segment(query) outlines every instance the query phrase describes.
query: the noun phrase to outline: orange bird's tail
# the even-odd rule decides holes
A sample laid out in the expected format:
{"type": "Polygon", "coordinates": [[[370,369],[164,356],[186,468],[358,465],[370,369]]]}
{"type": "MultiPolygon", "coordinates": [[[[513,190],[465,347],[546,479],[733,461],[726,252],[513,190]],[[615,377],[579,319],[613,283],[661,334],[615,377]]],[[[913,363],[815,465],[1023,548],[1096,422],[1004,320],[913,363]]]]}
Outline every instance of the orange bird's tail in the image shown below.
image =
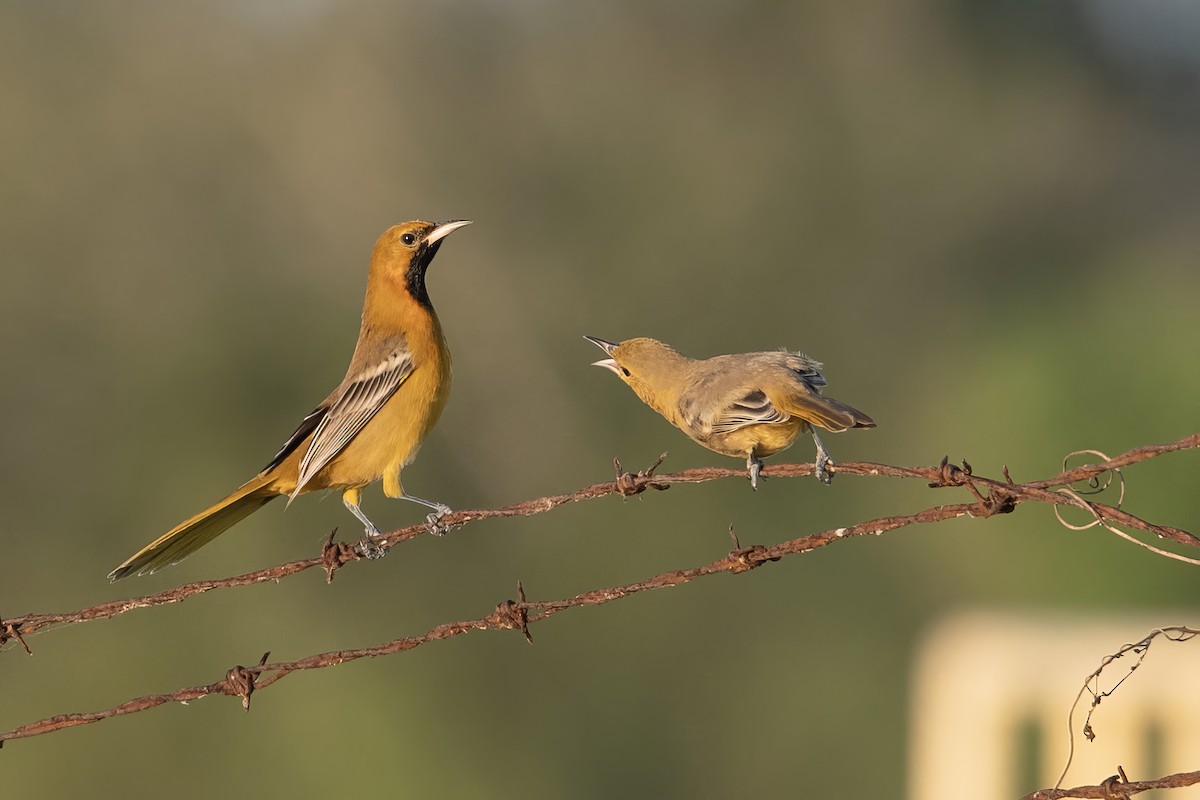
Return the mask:
{"type": "Polygon", "coordinates": [[[117,581],[131,574],[147,574],[177,563],[276,497],[278,493],[270,488],[271,476],[259,475],[219,502],[181,523],[136,553],[109,574],[110,581],[117,581]]]}

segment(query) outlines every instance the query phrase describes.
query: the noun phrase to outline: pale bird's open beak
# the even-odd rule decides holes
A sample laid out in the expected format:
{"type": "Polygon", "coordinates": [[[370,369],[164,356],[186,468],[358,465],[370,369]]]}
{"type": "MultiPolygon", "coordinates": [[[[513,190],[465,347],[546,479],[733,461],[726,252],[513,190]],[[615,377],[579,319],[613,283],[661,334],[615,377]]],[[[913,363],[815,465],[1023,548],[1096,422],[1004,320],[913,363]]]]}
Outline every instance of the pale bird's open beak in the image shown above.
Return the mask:
{"type": "MultiPolygon", "coordinates": [[[[611,356],[618,344],[595,337],[585,335],[584,338],[601,348],[607,355],[611,356]]],[[[607,368],[620,377],[621,371],[612,357],[591,363],[590,365],[607,368]]]]}
{"type": "Polygon", "coordinates": [[[445,222],[436,223],[436,227],[428,235],[425,239],[425,245],[431,245],[456,230],[467,225],[471,224],[471,220],[450,220],[445,222]]]}

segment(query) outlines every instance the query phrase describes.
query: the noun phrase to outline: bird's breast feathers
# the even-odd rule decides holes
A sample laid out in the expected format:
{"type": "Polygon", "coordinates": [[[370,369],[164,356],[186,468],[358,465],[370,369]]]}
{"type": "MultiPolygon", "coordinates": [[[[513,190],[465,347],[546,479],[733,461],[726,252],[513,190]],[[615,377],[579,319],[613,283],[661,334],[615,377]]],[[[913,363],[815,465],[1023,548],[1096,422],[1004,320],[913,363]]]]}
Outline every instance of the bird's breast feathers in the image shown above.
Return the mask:
{"type": "Polygon", "coordinates": [[[289,494],[293,497],[301,492],[331,486],[365,484],[410,462],[425,435],[433,426],[445,405],[449,389],[449,366],[443,359],[431,358],[419,359],[403,345],[396,345],[347,375],[342,385],[327,401],[328,407],[309,439],[298,468],[296,484],[289,494]]]}

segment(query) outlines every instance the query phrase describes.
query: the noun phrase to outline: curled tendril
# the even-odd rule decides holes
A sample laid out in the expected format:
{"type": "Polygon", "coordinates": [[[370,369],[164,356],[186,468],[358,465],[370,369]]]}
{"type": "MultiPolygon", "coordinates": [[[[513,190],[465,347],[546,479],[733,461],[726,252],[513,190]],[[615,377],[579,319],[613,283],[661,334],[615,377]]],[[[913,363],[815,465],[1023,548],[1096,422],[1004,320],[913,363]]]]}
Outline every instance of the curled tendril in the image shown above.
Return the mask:
{"type": "Polygon", "coordinates": [[[1184,626],[1168,626],[1155,629],[1138,642],[1124,644],[1117,651],[1103,657],[1099,667],[1085,678],[1068,714],[1068,728],[1069,732],[1068,751],[1066,762],[1054,788],[1060,789],[1073,762],[1075,751],[1074,716],[1086,694],[1091,697],[1085,721],[1081,729],[1083,735],[1089,742],[1095,740],[1096,733],[1092,725],[1093,714],[1104,699],[1115,693],[1143,663],[1154,640],[1160,636],[1172,642],[1186,642],[1200,636],[1200,630],[1184,626]],[[1111,688],[1102,690],[1100,679],[1107,668],[1128,653],[1137,656],[1133,663],[1128,665],[1124,674],[1115,680],[1111,688]]]}
{"type": "MultiPolygon", "coordinates": [[[[1120,508],[1124,498],[1125,488],[1124,476],[1120,468],[1114,468],[1092,477],[1085,482],[1086,488],[1074,485],[1070,488],[1078,494],[1085,495],[1099,494],[1107,490],[1113,481],[1114,477],[1119,481],[1119,495],[1115,507],[1120,508]]],[[[1064,472],[1068,470],[1070,460],[1076,456],[1091,455],[1098,457],[1103,462],[1108,462],[1112,459],[1102,452],[1095,450],[1079,450],[1068,454],[1063,458],[1062,467],[1064,472]]]]}
{"type": "MultiPolygon", "coordinates": [[[[1112,468],[1096,475],[1085,482],[1086,488],[1078,488],[1074,485],[1058,489],[1057,492],[1069,499],[1070,503],[1091,515],[1092,519],[1084,524],[1078,525],[1067,522],[1063,517],[1058,505],[1054,505],[1054,513],[1060,524],[1073,531],[1083,531],[1099,525],[1112,533],[1152,552],[1171,559],[1194,565],[1200,566],[1200,560],[1190,558],[1155,547],[1138,539],[1106,522],[1099,511],[1083,496],[1099,494],[1111,486],[1114,476],[1119,484],[1119,493],[1114,508],[1120,509],[1125,497],[1125,481],[1120,468],[1112,468]]],[[[1104,462],[1112,461],[1106,454],[1095,450],[1080,450],[1068,454],[1063,460],[1063,470],[1067,472],[1069,459],[1081,455],[1091,455],[1099,457],[1104,462]]]]}
{"type": "MultiPolygon", "coordinates": [[[[1103,523],[1099,517],[1082,496],[1101,494],[1110,487],[1115,477],[1119,484],[1119,493],[1114,507],[1119,509],[1124,501],[1125,491],[1125,480],[1120,468],[1114,468],[1091,477],[1081,484],[1077,483],[1059,491],[1072,499],[1073,504],[1082,508],[1093,516],[1093,520],[1081,525],[1070,524],[1063,518],[1058,506],[1053,507],[1056,517],[1063,526],[1076,531],[1083,531],[1103,523]]],[[[1104,462],[1111,460],[1105,453],[1095,450],[1079,450],[1068,454],[1063,459],[1063,471],[1068,471],[1070,459],[1084,455],[1096,456],[1104,462]]]]}

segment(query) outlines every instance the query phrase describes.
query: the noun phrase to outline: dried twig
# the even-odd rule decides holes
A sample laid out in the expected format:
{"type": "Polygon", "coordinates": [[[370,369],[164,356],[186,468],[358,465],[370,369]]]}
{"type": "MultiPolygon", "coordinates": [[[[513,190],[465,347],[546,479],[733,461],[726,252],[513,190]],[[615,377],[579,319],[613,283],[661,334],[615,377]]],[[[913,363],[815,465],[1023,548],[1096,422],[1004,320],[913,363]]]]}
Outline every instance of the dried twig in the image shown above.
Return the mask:
{"type": "Polygon", "coordinates": [[[1087,676],[1071,707],[1068,717],[1069,742],[1067,759],[1059,778],[1055,783],[1054,791],[1060,788],[1074,759],[1075,749],[1074,715],[1085,694],[1092,697],[1082,731],[1083,735],[1091,742],[1097,737],[1091,724],[1092,716],[1103,699],[1112,695],[1141,665],[1155,639],[1162,637],[1169,641],[1186,642],[1200,635],[1200,630],[1184,626],[1166,626],[1152,631],[1139,641],[1125,644],[1116,651],[1103,657],[1099,667],[1087,676]],[[1100,677],[1111,664],[1130,654],[1137,657],[1128,667],[1124,675],[1115,681],[1112,688],[1103,691],[1100,686],[1100,677]]]}

